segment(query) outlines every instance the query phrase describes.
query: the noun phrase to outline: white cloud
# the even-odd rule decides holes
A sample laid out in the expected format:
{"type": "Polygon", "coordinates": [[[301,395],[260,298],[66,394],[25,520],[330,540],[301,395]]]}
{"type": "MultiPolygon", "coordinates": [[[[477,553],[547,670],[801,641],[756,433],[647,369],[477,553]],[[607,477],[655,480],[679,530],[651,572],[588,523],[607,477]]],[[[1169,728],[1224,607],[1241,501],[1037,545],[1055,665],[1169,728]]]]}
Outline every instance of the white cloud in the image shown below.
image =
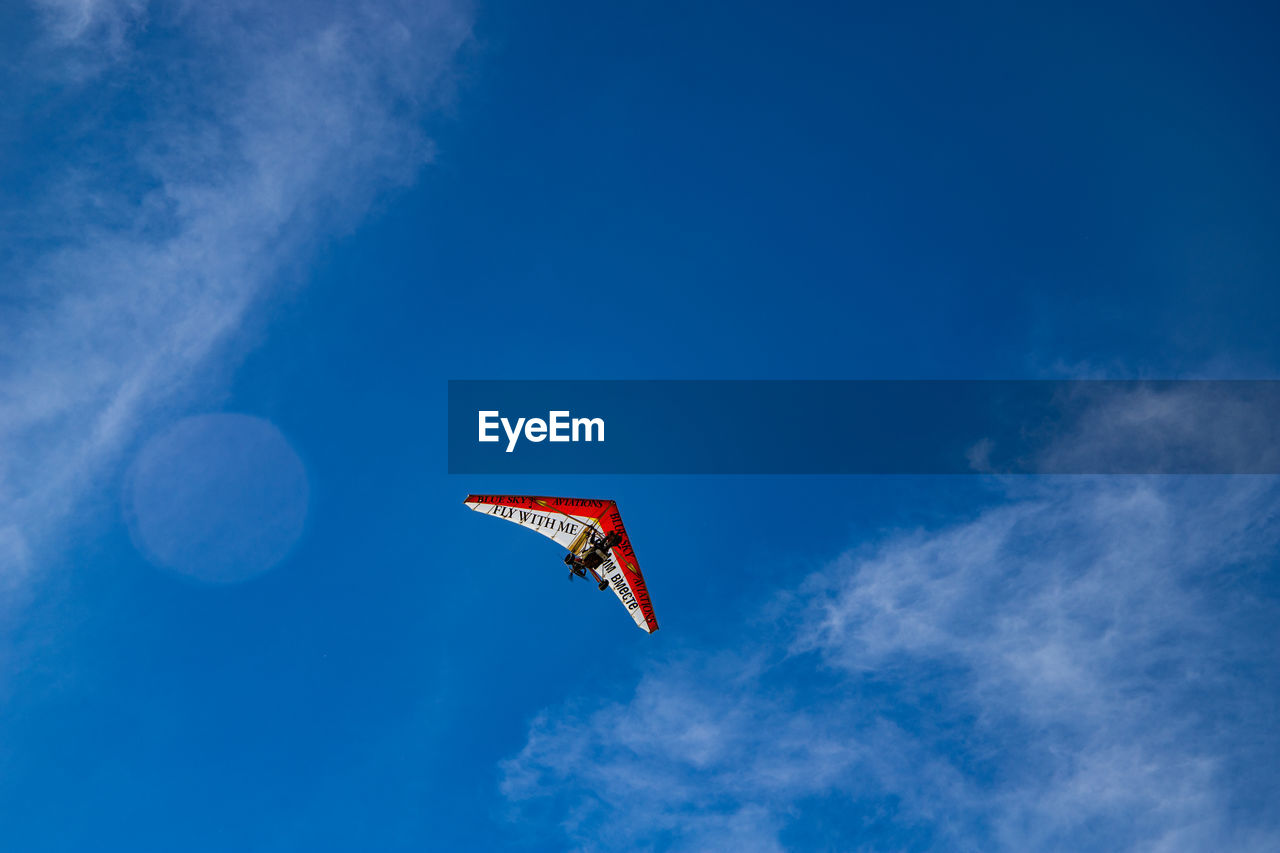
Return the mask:
{"type": "Polygon", "coordinates": [[[827,825],[827,848],[987,850],[1269,850],[1280,846],[1280,826],[1249,797],[1280,782],[1268,715],[1279,689],[1265,628],[1280,614],[1260,579],[1271,567],[1279,529],[1277,485],[1268,478],[1059,478],[1014,486],[1008,502],[945,530],[892,536],[871,550],[846,555],[782,598],[777,629],[732,651],[655,664],[622,702],[578,701],[540,715],[523,750],[503,765],[503,791],[524,821],[554,820],[580,849],[734,849],[729,827],[746,816],[759,849],[781,849],[795,833],[827,825]],[[846,815],[839,831],[815,817],[825,807],[846,815]]]}
{"type": "Polygon", "coordinates": [[[1039,470],[1078,472],[1134,471],[1139,472],[1241,472],[1274,471],[1280,468],[1280,457],[1275,449],[1274,390],[1254,383],[1213,381],[1130,387],[1083,384],[1063,386],[1064,405],[1081,413],[1036,460],[1039,470]]]}
{"type": "Polygon", "coordinates": [[[0,514],[11,523],[2,554],[28,553],[117,460],[147,412],[181,391],[187,400],[200,396],[192,381],[210,374],[248,315],[277,283],[283,270],[304,262],[314,245],[357,223],[376,193],[411,181],[432,152],[421,122],[446,96],[458,49],[468,37],[470,10],[455,3],[215,3],[148,8],[134,0],[47,0],[50,37],[29,60],[34,88],[59,78],[53,103],[67,112],[56,154],[39,194],[31,198],[21,229],[25,247],[5,274],[7,294],[0,311],[0,514]],[[66,104],[95,103],[92,116],[66,104]]]}
{"type": "Polygon", "coordinates": [[[147,0],[35,0],[35,5],[43,14],[46,36],[55,45],[62,48],[75,47],[79,51],[73,60],[63,55],[60,73],[81,77],[89,69],[99,70],[106,64],[117,59],[125,46],[131,32],[143,25],[147,0]]]}

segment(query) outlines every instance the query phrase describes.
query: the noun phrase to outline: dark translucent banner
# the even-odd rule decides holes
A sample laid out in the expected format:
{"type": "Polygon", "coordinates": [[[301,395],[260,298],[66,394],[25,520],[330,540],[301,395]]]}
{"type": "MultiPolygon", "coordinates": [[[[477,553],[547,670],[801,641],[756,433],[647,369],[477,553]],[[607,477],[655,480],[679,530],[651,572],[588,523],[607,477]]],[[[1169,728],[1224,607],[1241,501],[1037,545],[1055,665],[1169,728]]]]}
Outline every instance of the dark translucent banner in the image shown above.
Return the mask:
{"type": "Polygon", "coordinates": [[[449,471],[453,473],[640,474],[961,474],[970,473],[1087,474],[1280,474],[1280,380],[1063,381],[453,381],[449,382],[449,471]]]}

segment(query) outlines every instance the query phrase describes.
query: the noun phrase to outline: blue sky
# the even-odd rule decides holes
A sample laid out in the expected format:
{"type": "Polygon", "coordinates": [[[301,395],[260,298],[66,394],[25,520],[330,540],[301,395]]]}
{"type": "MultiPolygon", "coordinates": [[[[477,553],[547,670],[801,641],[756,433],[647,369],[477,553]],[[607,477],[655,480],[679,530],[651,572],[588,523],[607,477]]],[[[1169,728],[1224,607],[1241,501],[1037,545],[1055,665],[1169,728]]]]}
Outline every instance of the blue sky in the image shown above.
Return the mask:
{"type": "Polygon", "coordinates": [[[0,836],[12,850],[1116,850],[1273,850],[1280,844],[1275,815],[1278,485],[1270,478],[462,477],[445,474],[444,381],[450,378],[754,378],[1273,377],[1280,366],[1277,228],[1280,224],[1275,19],[1258,6],[856,7],[741,4],[149,3],[144,0],[46,0],[0,9],[0,222],[0,836]],[[627,518],[663,630],[647,637],[589,587],[564,583],[555,549],[524,531],[465,513],[461,498],[484,490],[615,497],[627,518]]]}

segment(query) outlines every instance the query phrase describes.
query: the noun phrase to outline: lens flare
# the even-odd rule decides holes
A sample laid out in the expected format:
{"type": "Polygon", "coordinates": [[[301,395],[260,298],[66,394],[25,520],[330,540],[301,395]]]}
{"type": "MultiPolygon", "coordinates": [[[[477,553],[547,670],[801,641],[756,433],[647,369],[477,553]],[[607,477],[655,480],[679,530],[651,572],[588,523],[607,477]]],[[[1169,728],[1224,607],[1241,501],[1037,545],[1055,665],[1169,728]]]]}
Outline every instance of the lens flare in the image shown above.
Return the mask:
{"type": "Polygon", "coordinates": [[[208,583],[235,583],[257,576],[282,560],[301,536],[306,519],[309,489],[304,465],[280,431],[266,420],[242,414],[218,413],[185,418],[144,445],[132,467],[125,492],[133,541],[152,563],[208,583]]]}

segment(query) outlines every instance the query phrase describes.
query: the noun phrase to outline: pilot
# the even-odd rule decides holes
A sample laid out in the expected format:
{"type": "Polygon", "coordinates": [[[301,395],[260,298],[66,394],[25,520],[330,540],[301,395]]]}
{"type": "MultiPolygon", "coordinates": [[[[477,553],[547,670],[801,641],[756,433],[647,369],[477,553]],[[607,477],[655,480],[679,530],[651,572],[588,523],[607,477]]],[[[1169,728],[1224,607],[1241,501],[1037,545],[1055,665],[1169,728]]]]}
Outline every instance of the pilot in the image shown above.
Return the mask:
{"type": "Polygon", "coordinates": [[[605,536],[598,538],[593,538],[592,549],[583,555],[582,562],[588,568],[593,570],[597,568],[608,559],[608,550],[621,542],[621,536],[615,532],[611,532],[605,536]]]}
{"type": "Polygon", "coordinates": [[[603,549],[603,543],[598,543],[595,547],[583,555],[581,562],[586,568],[594,570],[598,568],[607,559],[607,555],[603,549]]]}
{"type": "MultiPolygon", "coordinates": [[[[564,561],[569,567],[572,574],[584,578],[588,570],[593,572],[608,560],[608,550],[621,543],[621,536],[614,531],[602,537],[591,536],[591,548],[580,557],[571,552],[565,556],[564,561]]],[[[607,588],[608,584],[606,580],[601,579],[598,587],[602,590],[607,588]]]]}

